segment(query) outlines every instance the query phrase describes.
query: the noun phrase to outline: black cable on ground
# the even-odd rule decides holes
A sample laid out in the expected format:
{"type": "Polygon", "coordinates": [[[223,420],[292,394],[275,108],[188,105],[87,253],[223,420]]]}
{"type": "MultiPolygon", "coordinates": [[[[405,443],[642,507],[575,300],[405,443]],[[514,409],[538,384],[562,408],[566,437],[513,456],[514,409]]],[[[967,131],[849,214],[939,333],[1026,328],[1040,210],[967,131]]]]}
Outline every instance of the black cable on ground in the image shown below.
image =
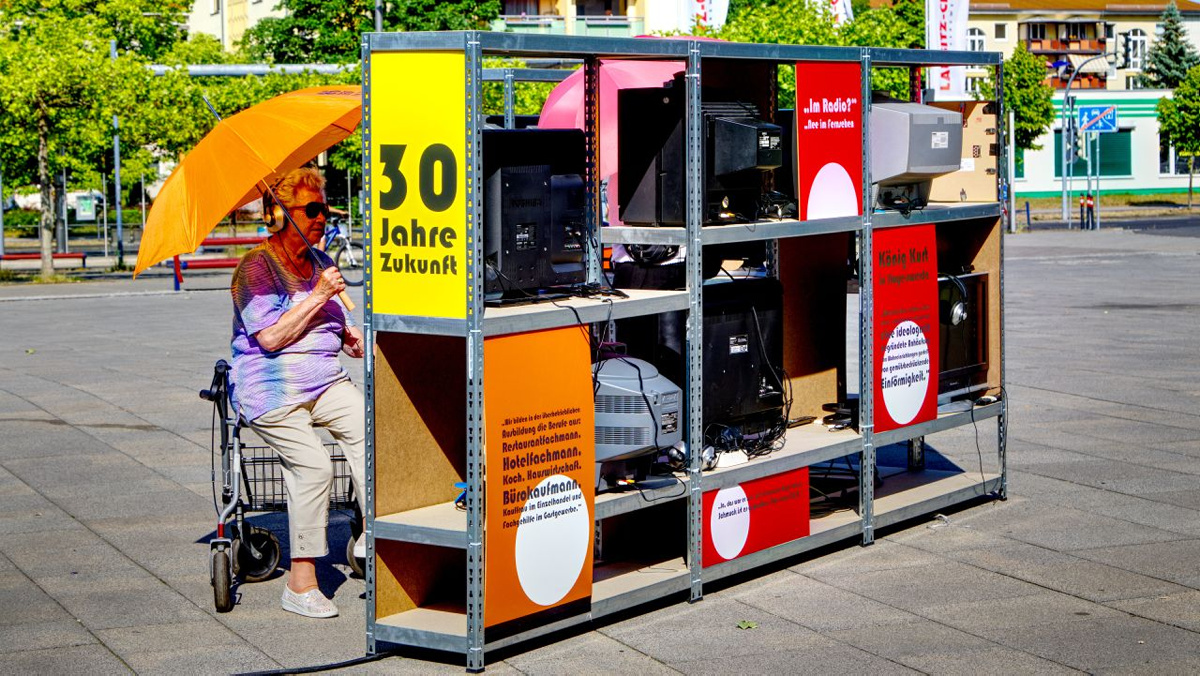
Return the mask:
{"type": "Polygon", "coordinates": [[[264,671],[244,672],[236,676],[275,676],[280,675],[313,673],[350,667],[368,663],[389,657],[397,655],[397,651],[387,651],[334,663],[294,668],[286,668],[264,671]]]}

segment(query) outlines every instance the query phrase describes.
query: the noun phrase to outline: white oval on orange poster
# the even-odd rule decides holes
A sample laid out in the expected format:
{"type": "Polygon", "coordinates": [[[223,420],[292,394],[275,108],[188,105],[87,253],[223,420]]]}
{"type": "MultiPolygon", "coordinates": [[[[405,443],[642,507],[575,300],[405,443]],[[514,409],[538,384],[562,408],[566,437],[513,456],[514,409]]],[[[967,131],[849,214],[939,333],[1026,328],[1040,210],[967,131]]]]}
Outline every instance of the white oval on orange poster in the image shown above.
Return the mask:
{"type": "Polygon", "coordinates": [[[543,480],[531,491],[523,509],[515,540],[515,553],[517,577],[522,590],[531,601],[542,606],[550,606],[562,600],[571,590],[583,570],[591,544],[592,520],[584,495],[578,483],[565,475],[554,475],[543,480]]]}

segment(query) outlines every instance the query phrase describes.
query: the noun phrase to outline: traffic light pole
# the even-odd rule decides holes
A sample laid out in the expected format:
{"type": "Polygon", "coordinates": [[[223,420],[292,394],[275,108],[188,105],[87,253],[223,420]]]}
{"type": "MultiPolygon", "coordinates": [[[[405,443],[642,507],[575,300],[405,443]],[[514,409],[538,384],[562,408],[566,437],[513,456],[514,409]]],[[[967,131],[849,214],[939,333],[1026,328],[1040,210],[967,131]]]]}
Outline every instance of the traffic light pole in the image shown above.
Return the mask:
{"type": "Polygon", "coordinates": [[[1061,145],[1062,155],[1062,219],[1064,227],[1070,227],[1069,190],[1073,165],[1074,164],[1071,149],[1074,145],[1074,100],[1070,95],[1071,88],[1076,77],[1089,62],[1102,58],[1107,58],[1110,54],[1102,53],[1085,60],[1075,69],[1069,79],[1065,89],[1062,110],[1064,117],[1062,125],[1062,141],[1061,145]]]}

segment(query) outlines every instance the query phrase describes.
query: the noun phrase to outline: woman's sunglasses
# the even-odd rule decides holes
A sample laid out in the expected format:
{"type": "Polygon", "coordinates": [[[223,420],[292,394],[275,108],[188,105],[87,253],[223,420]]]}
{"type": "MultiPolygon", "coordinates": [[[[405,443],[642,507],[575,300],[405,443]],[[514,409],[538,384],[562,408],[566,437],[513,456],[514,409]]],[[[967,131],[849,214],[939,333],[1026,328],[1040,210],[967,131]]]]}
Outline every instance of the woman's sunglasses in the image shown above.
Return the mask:
{"type": "Polygon", "coordinates": [[[303,209],[307,218],[311,219],[316,218],[319,214],[328,219],[331,213],[327,204],[323,202],[316,202],[314,201],[302,206],[296,206],[292,209],[303,209]]]}

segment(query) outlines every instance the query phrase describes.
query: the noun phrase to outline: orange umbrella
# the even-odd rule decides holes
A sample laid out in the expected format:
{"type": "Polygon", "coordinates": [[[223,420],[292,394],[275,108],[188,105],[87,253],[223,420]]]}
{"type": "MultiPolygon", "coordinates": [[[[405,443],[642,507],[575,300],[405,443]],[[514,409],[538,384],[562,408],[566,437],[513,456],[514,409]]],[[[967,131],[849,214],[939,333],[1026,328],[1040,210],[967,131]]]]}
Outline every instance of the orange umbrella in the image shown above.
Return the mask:
{"type": "Polygon", "coordinates": [[[307,88],[281,95],[242,111],[219,122],[179,164],[165,182],[148,215],[138,253],[134,276],[159,262],[177,255],[195,251],[204,239],[230,211],[259,197],[265,183],[269,185],[351,134],[361,122],[361,87],[339,85],[307,88]]]}

